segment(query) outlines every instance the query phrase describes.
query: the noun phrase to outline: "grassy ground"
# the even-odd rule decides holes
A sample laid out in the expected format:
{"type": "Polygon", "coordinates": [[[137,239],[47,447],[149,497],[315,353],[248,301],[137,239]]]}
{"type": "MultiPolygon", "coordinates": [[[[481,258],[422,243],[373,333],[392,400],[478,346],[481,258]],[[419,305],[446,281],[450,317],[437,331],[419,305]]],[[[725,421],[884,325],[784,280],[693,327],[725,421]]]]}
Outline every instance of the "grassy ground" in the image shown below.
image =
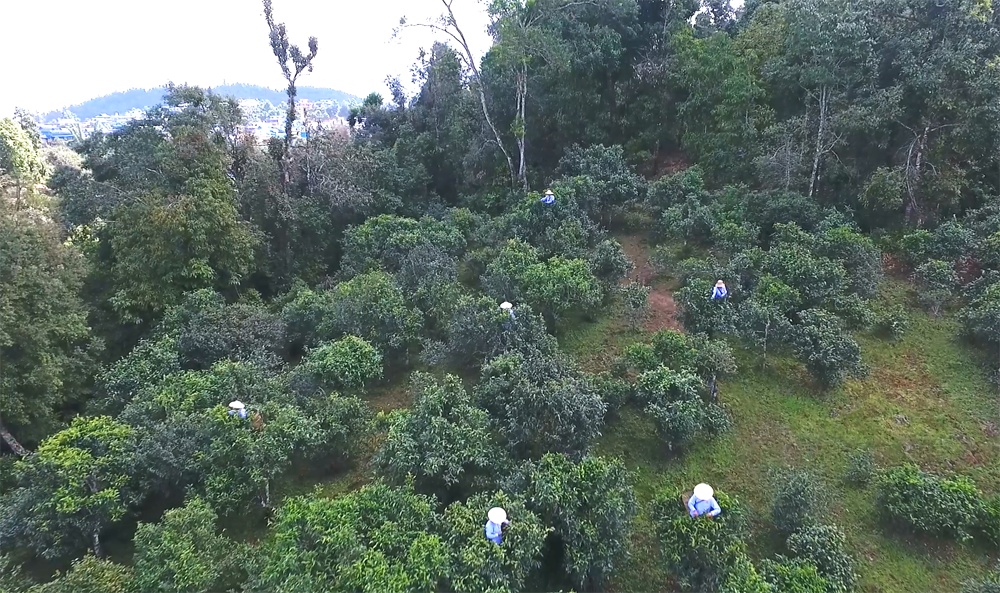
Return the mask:
{"type": "MultiPolygon", "coordinates": [[[[720,398],[730,409],[735,425],[731,433],[672,458],[657,439],[653,425],[638,412],[627,408],[606,430],[597,452],[622,458],[635,473],[637,494],[644,507],[662,488],[689,487],[704,480],[743,499],[755,514],[754,554],[761,558],[779,552],[781,543],[767,520],[771,493],[770,469],[788,465],[810,469],[824,481],[831,500],[831,520],[844,528],[859,564],[863,592],[918,592],[959,591],[962,580],[985,572],[997,556],[996,551],[886,532],[877,521],[872,506],[873,491],[843,483],[849,454],[857,448],[872,449],[880,466],[911,461],[928,470],[958,472],[972,477],[986,494],[1000,491],[1000,451],[997,446],[998,398],[996,388],[987,382],[979,354],[957,341],[957,324],[951,319],[933,319],[914,308],[910,330],[897,344],[872,336],[857,336],[871,373],[864,379],[851,381],[827,394],[815,390],[801,365],[787,359],[771,359],[765,369],[751,353],[739,352],[740,371],[720,386],[720,398]]],[[[603,370],[627,344],[645,337],[612,317],[578,327],[562,339],[563,346],[591,371],[603,370]]],[[[661,568],[652,523],[643,510],[635,528],[633,557],[613,587],[620,591],[660,591],[670,589],[669,577],[661,568]]],[[[912,297],[901,283],[886,283],[883,298],[906,302],[912,297]]]]}

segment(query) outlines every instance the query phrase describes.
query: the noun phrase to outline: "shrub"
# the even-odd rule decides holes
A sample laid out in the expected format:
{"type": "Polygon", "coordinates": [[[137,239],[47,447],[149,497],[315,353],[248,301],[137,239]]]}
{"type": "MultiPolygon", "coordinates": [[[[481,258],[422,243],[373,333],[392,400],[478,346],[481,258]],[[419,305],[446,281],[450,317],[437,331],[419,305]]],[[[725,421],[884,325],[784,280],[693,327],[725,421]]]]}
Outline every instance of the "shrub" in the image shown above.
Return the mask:
{"type": "Polygon", "coordinates": [[[873,323],[875,331],[880,334],[886,336],[892,341],[897,341],[903,336],[909,327],[910,319],[906,309],[900,304],[875,306],[873,309],[874,317],[873,323]]]}
{"type": "Polygon", "coordinates": [[[650,184],[648,192],[647,201],[652,208],[662,210],[684,202],[690,196],[697,197],[704,193],[705,182],[702,169],[696,165],[672,175],[664,176],[650,184]]]}
{"type": "Polygon", "coordinates": [[[985,501],[981,506],[975,534],[978,539],[996,548],[1000,546],[1000,495],[994,495],[993,497],[985,501]]]}
{"type": "Polygon", "coordinates": [[[104,369],[97,376],[98,387],[103,396],[98,406],[102,412],[113,415],[119,413],[136,395],[142,388],[159,383],[164,377],[181,370],[181,362],[176,337],[167,335],[157,340],[143,340],[128,354],[104,369]]]}
{"type": "Polygon", "coordinates": [[[760,228],[752,224],[739,224],[727,220],[722,222],[713,229],[713,240],[716,246],[726,253],[733,254],[746,250],[756,245],[760,232],[760,228]]]}
{"type": "Polygon", "coordinates": [[[652,337],[652,346],[655,354],[662,365],[674,369],[688,369],[694,367],[697,355],[696,351],[691,345],[687,336],[676,330],[664,329],[656,332],[652,337]]]}
{"type": "Polygon", "coordinates": [[[773,593],[770,585],[756,568],[745,552],[734,552],[733,557],[726,569],[724,578],[719,589],[719,593],[773,593]]]}
{"type": "Polygon", "coordinates": [[[437,495],[446,500],[472,485],[474,479],[489,478],[498,468],[503,458],[503,452],[497,446],[490,431],[487,413],[474,405],[458,377],[448,374],[440,383],[431,375],[417,372],[413,378],[414,403],[411,409],[394,410],[386,419],[388,434],[373,458],[373,465],[394,483],[403,484],[412,478],[418,491],[437,495]]]}
{"type": "MultiPolygon", "coordinates": [[[[682,288],[675,292],[675,298],[682,311],[681,317],[686,330],[692,333],[703,333],[711,336],[728,333],[732,333],[735,326],[734,309],[727,301],[722,303],[709,299],[715,280],[709,280],[701,278],[691,278],[682,288]]],[[[727,284],[731,297],[736,289],[733,285],[727,284]]]]}
{"type": "Polygon", "coordinates": [[[461,296],[455,305],[450,317],[444,324],[444,341],[434,349],[425,348],[424,356],[430,363],[450,363],[458,367],[477,366],[505,352],[516,351],[524,353],[537,352],[553,354],[558,348],[555,338],[547,332],[544,320],[527,305],[518,303],[513,310],[517,318],[512,321],[507,313],[500,309],[498,302],[488,297],[461,296]]]}
{"type": "Polygon", "coordinates": [[[651,345],[637,342],[627,345],[623,353],[622,360],[625,365],[641,373],[654,370],[661,365],[651,345]]]}
{"type": "Polygon", "coordinates": [[[923,306],[934,316],[938,316],[947,303],[952,297],[955,289],[960,282],[953,263],[939,260],[930,260],[917,267],[912,278],[917,287],[918,298],[923,306]]]}
{"type": "Polygon", "coordinates": [[[824,495],[824,487],[815,474],[802,470],[788,468],[773,473],[772,478],[777,485],[771,509],[772,519],[776,527],[787,535],[818,522],[824,516],[827,501],[824,495]]]}
{"type": "Polygon", "coordinates": [[[29,578],[22,574],[21,567],[13,561],[10,557],[0,554],[0,592],[7,593],[20,593],[27,590],[30,584],[29,578]]]}
{"type": "Polygon", "coordinates": [[[704,379],[709,380],[721,376],[730,376],[736,373],[738,367],[732,349],[726,341],[719,339],[710,339],[702,333],[687,336],[688,342],[695,351],[693,365],[698,374],[704,379]]]}
{"type": "Polygon", "coordinates": [[[526,298],[533,306],[544,314],[549,321],[556,322],[570,312],[593,313],[602,301],[602,292],[600,284],[584,260],[574,259],[566,259],[556,256],[543,263],[537,263],[528,267],[521,278],[522,285],[526,298]]]}
{"type": "Polygon", "coordinates": [[[700,392],[703,386],[702,380],[690,370],[675,371],[665,366],[661,365],[655,369],[642,373],[636,380],[635,388],[638,401],[644,403],[663,404],[679,401],[693,401],[700,400],[700,392]]]}
{"type": "Polygon", "coordinates": [[[536,463],[526,465],[515,479],[514,490],[524,498],[527,507],[541,518],[544,524],[554,527],[553,538],[562,547],[563,570],[576,587],[586,590],[601,590],[619,563],[628,556],[632,521],[638,509],[629,472],[620,461],[588,456],[576,464],[560,454],[548,454],[536,463]]]}
{"type": "Polygon", "coordinates": [[[728,415],[722,407],[716,404],[703,402],[699,400],[684,400],[660,404],[654,403],[647,406],[646,411],[656,423],[660,436],[666,441],[669,450],[685,447],[695,441],[722,433],[728,430],[731,425],[728,415]]]}
{"type": "Polygon", "coordinates": [[[853,590],[857,579],[854,561],[847,551],[846,537],[838,527],[827,525],[811,525],[790,535],[786,542],[789,552],[795,557],[813,564],[821,576],[828,581],[828,593],[845,593],[853,590]]]}
{"type": "Polygon", "coordinates": [[[855,340],[844,330],[842,322],[833,314],[817,309],[809,309],[798,314],[802,324],[792,326],[791,333],[792,346],[798,357],[805,365],[810,374],[824,387],[834,387],[850,376],[858,377],[864,375],[864,366],[862,365],[860,348],[855,340]]]}
{"type": "Polygon", "coordinates": [[[278,512],[273,526],[274,535],[262,547],[260,568],[252,573],[248,593],[279,591],[428,591],[449,590],[476,593],[513,593],[523,589],[529,573],[540,566],[541,553],[547,530],[520,500],[500,493],[474,496],[464,503],[451,504],[442,515],[435,511],[436,499],[376,483],[337,498],[305,497],[288,499],[278,512]],[[505,508],[512,520],[499,547],[483,536],[486,511],[494,505],[505,508]]]}
{"type": "Polygon", "coordinates": [[[610,373],[605,372],[600,374],[589,376],[594,389],[605,403],[609,412],[616,411],[622,407],[628,402],[632,395],[632,385],[627,381],[621,378],[612,376],[610,373]]]}
{"type": "Polygon", "coordinates": [[[994,347],[993,356],[997,354],[996,348],[1000,343],[1000,282],[989,286],[973,299],[971,303],[961,311],[961,317],[966,335],[976,340],[994,347]]]}
{"type": "Polygon", "coordinates": [[[613,239],[607,239],[596,245],[587,259],[594,276],[604,285],[606,293],[610,295],[614,286],[634,268],[634,264],[624,252],[620,243],[613,239]]]}
{"type": "Polygon", "coordinates": [[[606,146],[595,144],[585,148],[578,145],[569,147],[559,162],[558,173],[564,176],[587,176],[594,185],[591,198],[582,205],[593,217],[613,206],[644,199],[647,188],[645,179],[633,171],[626,162],[622,145],[606,146]]]}
{"type": "Polygon", "coordinates": [[[632,281],[620,288],[619,293],[621,300],[623,310],[630,327],[634,330],[638,329],[644,322],[649,314],[649,303],[648,298],[650,289],[638,282],[632,281]]]}
{"type": "Polygon", "coordinates": [[[816,248],[819,254],[841,262],[847,271],[850,291],[862,298],[871,298],[876,294],[878,283],[882,276],[882,253],[871,239],[846,226],[841,225],[826,229],[817,236],[816,248]]]}
{"type": "Polygon", "coordinates": [[[539,262],[538,252],[534,247],[520,240],[512,239],[503,246],[488,263],[481,278],[481,285],[487,294],[497,300],[502,301],[506,300],[512,302],[524,300],[523,278],[528,269],[539,262]]]}
{"type": "Polygon", "coordinates": [[[591,441],[598,436],[603,425],[606,406],[589,382],[563,360],[538,353],[515,353],[500,355],[483,366],[481,380],[475,391],[480,407],[489,411],[491,419],[504,436],[512,452],[518,456],[536,458],[548,452],[560,452],[576,458],[583,456],[589,448],[591,441]]]}
{"type": "Polygon", "coordinates": [[[735,498],[716,489],[715,496],[721,509],[721,514],[712,518],[691,518],[678,492],[664,493],[655,500],[651,509],[651,516],[656,528],[664,560],[670,570],[684,589],[695,591],[715,591],[723,581],[732,560],[745,552],[744,540],[747,534],[747,522],[745,512],[735,498]]]}
{"type": "Polygon", "coordinates": [[[870,482],[876,470],[874,456],[871,450],[864,449],[857,449],[849,456],[848,463],[848,467],[845,478],[848,483],[859,485],[865,485],[870,482]]]}
{"type": "Polygon", "coordinates": [[[382,356],[374,347],[364,340],[355,336],[346,336],[335,342],[325,343],[307,353],[301,364],[301,370],[312,378],[320,385],[328,389],[341,390],[353,390],[362,388],[367,383],[382,377],[382,356]]]}
{"type": "Polygon", "coordinates": [[[408,253],[415,248],[423,246],[432,246],[448,254],[456,255],[466,247],[465,237],[457,226],[425,216],[419,220],[384,214],[370,218],[361,225],[349,228],[344,235],[341,268],[347,278],[374,269],[384,268],[391,271],[397,271],[408,253]]]}
{"type": "Polygon", "coordinates": [[[977,523],[981,520],[982,496],[972,481],[964,477],[946,478],[924,472],[911,463],[885,470],[878,479],[876,505],[884,521],[898,527],[932,535],[948,537],[963,541],[971,539],[977,523]]]}
{"type": "Polygon", "coordinates": [[[34,586],[29,589],[27,593],[140,593],[144,591],[138,588],[131,569],[127,566],[120,565],[109,560],[98,558],[92,555],[88,555],[73,562],[71,569],[64,574],[59,574],[49,583],[34,586]]]}
{"type": "Polygon", "coordinates": [[[285,306],[282,314],[294,336],[306,346],[312,346],[324,341],[334,340],[348,334],[358,336],[375,345],[385,352],[404,352],[415,339],[420,325],[420,312],[408,305],[402,293],[391,275],[378,271],[373,271],[339,284],[332,290],[319,290],[299,289],[285,306]]]}
{"type": "Polygon", "coordinates": [[[227,305],[222,295],[206,288],[185,295],[183,303],[168,310],[160,329],[177,336],[176,343],[181,362],[185,368],[204,369],[222,359],[249,359],[258,360],[269,357],[275,360],[283,353],[286,341],[286,328],[282,319],[270,312],[259,299],[246,298],[243,302],[227,305]]]}
{"type": "Polygon", "coordinates": [[[422,245],[413,249],[402,261],[397,279],[400,287],[411,303],[424,312],[429,319],[437,323],[450,314],[462,292],[462,288],[458,281],[458,264],[456,259],[432,245],[422,245]]]}
{"type": "Polygon", "coordinates": [[[774,593],[826,593],[830,590],[828,581],[820,574],[816,566],[807,560],[799,558],[793,560],[780,557],[776,560],[764,559],[760,565],[760,572],[763,577],[771,586],[774,593]]]}
{"type": "Polygon", "coordinates": [[[242,551],[239,546],[216,531],[217,514],[207,503],[196,497],[186,502],[185,506],[165,512],[162,522],[155,524],[139,523],[135,537],[135,554],[133,567],[139,591],[155,591],[163,593],[211,593],[217,591],[236,590],[246,578],[245,569],[240,567],[239,556],[242,551]]]}

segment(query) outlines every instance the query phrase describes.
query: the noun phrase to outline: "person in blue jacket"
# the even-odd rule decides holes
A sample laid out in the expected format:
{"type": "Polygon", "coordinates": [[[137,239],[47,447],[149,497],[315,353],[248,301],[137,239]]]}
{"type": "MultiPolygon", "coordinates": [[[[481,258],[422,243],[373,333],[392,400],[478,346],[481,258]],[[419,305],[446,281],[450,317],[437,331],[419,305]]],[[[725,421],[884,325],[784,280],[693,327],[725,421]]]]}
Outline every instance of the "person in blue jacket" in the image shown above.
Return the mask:
{"type": "Polygon", "coordinates": [[[721,509],[718,503],[714,497],[714,491],[712,487],[704,482],[696,486],[692,495],[687,504],[690,516],[693,517],[703,516],[714,517],[721,513],[721,509]]]}
{"type": "Polygon", "coordinates": [[[728,293],[726,286],[723,280],[719,279],[716,283],[711,295],[711,300],[721,299],[725,298],[728,293]]]}
{"type": "Polygon", "coordinates": [[[229,409],[228,414],[231,416],[236,415],[243,419],[247,419],[247,411],[245,406],[241,401],[236,400],[229,404],[229,409]]]}
{"type": "Polygon", "coordinates": [[[546,190],[543,197],[539,200],[543,203],[549,205],[554,203],[555,199],[552,190],[546,190]]]}
{"type": "Polygon", "coordinates": [[[491,541],[497,544],[502,544],[503,525],[509,524],[505,510],[499,507],[493,507],[488,512],[488,520],[485,526],[485,536],[491,541]]]}

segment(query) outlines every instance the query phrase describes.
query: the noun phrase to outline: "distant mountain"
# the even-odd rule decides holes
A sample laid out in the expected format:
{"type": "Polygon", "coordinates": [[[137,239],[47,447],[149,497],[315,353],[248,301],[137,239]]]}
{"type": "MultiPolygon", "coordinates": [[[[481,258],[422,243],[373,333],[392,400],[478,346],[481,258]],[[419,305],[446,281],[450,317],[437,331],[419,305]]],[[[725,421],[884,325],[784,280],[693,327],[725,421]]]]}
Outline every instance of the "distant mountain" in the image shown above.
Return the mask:
{"type": "MultiPolygon", "coordinates": [[[[161,102],[166,87],[160,87],[149,89],[132,89],[101,96],[76,105],[44,114],[42,120],[47,121],[62,117],[65,111],[72,112],[77,118],[87,119],[103,114],[124,113],[133,109],[145,109],[161,102]]],[[[267,100],[276,105],[284,103],[286,99],[285,91],[270,89],[262,86],[243,84],[227,84],[210,88],[216,94],[233,96],[238,99],[248,99],[267,100]]],[[[332,100],[343,106],[360,103],[360,99],[344,92],[328,88],[303,86],[297,88],[297,98],[311,101],[332,100]]]]}

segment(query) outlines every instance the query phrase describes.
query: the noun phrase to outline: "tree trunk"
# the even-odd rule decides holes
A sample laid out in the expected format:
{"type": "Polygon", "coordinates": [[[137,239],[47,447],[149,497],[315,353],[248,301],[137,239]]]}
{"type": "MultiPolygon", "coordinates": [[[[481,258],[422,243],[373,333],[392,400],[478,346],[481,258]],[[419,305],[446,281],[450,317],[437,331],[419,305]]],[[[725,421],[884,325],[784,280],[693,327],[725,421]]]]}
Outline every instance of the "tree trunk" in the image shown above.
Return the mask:
{"type": "Polygon", "coordinates": [[[287,187],[290,182],[290,151],[292,130],[295,117],[295,102],[294,97],[296,92],[293,80],[289,80],[289,87],[288,94],[289,105],[286,117],[284,147],[281,164],[282,168],[283,190],[287,191],[287,187]]]}
{"type": "Polygon", "coordinates": [[[519,153],[519,159],[518,178],[524,191],[528,191],[528,184],[526,174],[525,149],[526,137],[526,131],[525,108],[527,89],[527,64],[522,62],[521,70],[518,74],[517,103],[517,107],[518,111],[517,116],[518,121],[517,128],[517,138],[519,153]]]}
{"type": "Polygon", "coordinates": [[[926,148],[926,144],[930,126],[925,126],[921,134],[915,138],[911,144],[907,159],[906,176],[907,182],[908,200],[905,210],[905,218],[911,225],[918,226],[924,221],[923,207],[920,196],[921,189],[923,156],[926,148]],[[914,166],[910,166],[911,158],[914,162],[914,166]]]}
{"type": "Polygon", "coordinates": [[[718,398],[717,375],[713,373],[710,383],[710,401],[713,403],[718,403],[718,398]]]}
{"type": "Polygon", "coordinates": [[[465,37],[458,24],[451,7],[451,3],[447,0],[441,0],[448,15],[447,24],[454,29],[454,34],[444,28],[434,27],[447,33],[460,44],[464,54],[463,58],[478,83],[478,90],[482,111],[487,124],[493,133],[496,142],[506,159],[511,179],[512,187],[516,187],[517,177],[513,163],[490,116],[485,93],[485,84],[476,65],[475,59],[465,37]]]}
{"type": "Polygon", "coordinates": [[[823,140],[826,126],[828,91],[825,85],[820,88],[819,107],[819,121],[814,153],[814,159],[809,188],[808,197],[812,199],[818,177],[819,165],[820,160],[823,150],[823,140]]]}
{"type": "Polygon", "coordinates": [[[664,48],[667,44],[668,35],[669,31],[669,26],[675,3],[675,0],[668,0],[665,4],[664,10],[663,33],[663,38],[664,48]]]}
{"type": "Polygon", "coordinates": [[[97,557],[103,557],[103,551],[99,535],[99,530],[95,529],[91,535],[91,543],[94,554],[97,557]]]}
{"type": "Polygon", "coordinates": [[[763,346],[762,363],[762,368],[767,366],[766,365],[767,346],[769,338],[769,333],[770,321],[765,323],[764,334],[763,346]]]}
{"type": "Polygon", "coordinates": [[[0,419],[0,436],[7,444],[15,454],[23,457],[28,455],[29,451],[22,446],[9,431],[0,419]]]}

